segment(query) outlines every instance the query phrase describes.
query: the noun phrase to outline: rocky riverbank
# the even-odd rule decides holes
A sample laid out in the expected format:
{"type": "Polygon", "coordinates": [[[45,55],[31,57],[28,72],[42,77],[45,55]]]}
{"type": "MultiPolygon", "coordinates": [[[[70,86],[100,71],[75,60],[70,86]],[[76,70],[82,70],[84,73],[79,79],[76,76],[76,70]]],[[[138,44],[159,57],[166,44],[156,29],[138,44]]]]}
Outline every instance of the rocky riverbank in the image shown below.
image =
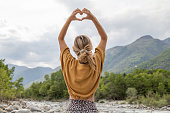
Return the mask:
{"type": "MultiPolygon", "coordinates": [[[[66,110],[68,103],[69,105],[69,100],[65,100],[61,102],[42,101],[25,100],[21,99],[18,101],[5,101],[0,103],[0,113],[39,113],[37,112],[46,113],[64,113],[65,109],[66,110]]],[[[170,113],[170,106],[166,106],[161,108],[154,109],[154,108],[147,107],[143,105],[132,105],[128,104],[124,101],[108,101],[104,100],[103,103],[97,103],[96,101],[96,105],[100,113],[170,113]]]]}

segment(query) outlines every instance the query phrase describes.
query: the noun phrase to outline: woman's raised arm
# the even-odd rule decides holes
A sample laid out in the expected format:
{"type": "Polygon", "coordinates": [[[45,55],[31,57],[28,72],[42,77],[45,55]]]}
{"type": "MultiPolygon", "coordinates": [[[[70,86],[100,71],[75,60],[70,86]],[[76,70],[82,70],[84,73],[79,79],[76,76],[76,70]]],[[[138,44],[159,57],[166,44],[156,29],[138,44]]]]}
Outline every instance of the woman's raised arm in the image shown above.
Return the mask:
{"type": "Polygon", "coordinates": [[[87,19],[92,20],[96,27],[101,38],[101,40],[98,46],[102,49],[105,50],[107,41],[107,35],[104,30],[100,23],[99,23],[97,19],[88,9],[85,8],[81,11],[86,14],[87,14],[87,16],[83,18],[82,19],[82,20],[87,19]]]}
{"type": "Polygon", "coordinates": [[[69,17],[64,25],[61,30],[59,34],[58,39],[60,47],[60,51],[66,47],[67,46],[64,39],[65,36],[70,23],[71,23],[72,20],[77,20],[81,21],[83,19],[80,19],[76,18],[76,14],[79,13],[82,15],[82,14],[81,10],[77,8],[77,9],[73,11],[70,17],[69,17]]]}

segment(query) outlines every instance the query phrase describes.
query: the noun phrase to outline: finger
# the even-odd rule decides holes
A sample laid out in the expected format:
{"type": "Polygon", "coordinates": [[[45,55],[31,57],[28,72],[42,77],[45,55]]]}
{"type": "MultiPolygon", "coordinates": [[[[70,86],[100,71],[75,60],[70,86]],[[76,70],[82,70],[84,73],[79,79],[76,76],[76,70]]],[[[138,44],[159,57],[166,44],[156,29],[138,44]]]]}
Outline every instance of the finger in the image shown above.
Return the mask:
{"type": "Polygon", "coordinates": [[[81,10],[78,10],[77,13],[83,14],[81,10]]]}
{"type": "Polygon", "coordinates": [[[82,14],[82,11],[78,8],[74,11],[81,14],[82,14]]]}
{"type": "Polygon", "coordinates": [[[82,11],[82,12],[86,12],[86,11],[85,7],[82,11]]]}
{"type": "Polygon", "coordinates": [[[77,10],[73,13],[75,14],[79,13],[82,14],[81,10],[77,10]]]}
{"type": "Polygon", "coordinates": [[[80,10],[78,7],[77,9],[73,10],[75,11],[80,10]]]}
{"type": "Polygon", "coordinates": [[[83,11],[91,12],[88,10],[88,9],[84,8],[83,11]]]}
{"type": "Polygon", "coordinates": [[[82,20],[87,19],[89,19],[87,17],[83,17],[82,20]]]}
{"type": "Polygon", "coordinates": [[[77,8],[77,10],[76,8],[73,12],[81,11],[81,10],[77,8]]]}
{"type": "Polygon", "coordinates": [[[77,11],[81,11],[78,7],[77,10],[77,11]]]}
{"type": "Polygon", "coordinates": [[[88,14],[88,12],[84,10],[83,9],[82,13],[88,14]]]}
{"type": "Polygon", "coordinates": [[[83,12],[80,10],[79,14],[82,15],[83,15],[83,12]]]}
{"type": "Polygon", "coordinates": [[[81,11],[86,14],[90,14],[90,12],[86,10],[81,11]]]}
{"type": "Polygon", "coordinates": [[[87,8],[82,9],[85,10],[87,10],[87,8]]]}
{"type": "Polygon", "coordinates": [[[77,20],[82,21],[82,19],[76,18],[73,20],[77,20]]]}

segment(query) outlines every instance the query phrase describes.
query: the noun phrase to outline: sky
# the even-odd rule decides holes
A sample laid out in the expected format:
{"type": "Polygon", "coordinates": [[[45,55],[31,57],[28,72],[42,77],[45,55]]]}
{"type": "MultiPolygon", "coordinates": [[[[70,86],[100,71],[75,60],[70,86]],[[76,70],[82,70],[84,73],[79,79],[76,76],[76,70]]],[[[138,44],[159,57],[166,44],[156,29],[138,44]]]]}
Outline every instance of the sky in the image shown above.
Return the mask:
{"type": "MultiPolygon", "coordinates": [[[[9,64],[13,64],[22,66],[26,66],[31,68],[39,66],[42,67],[48,67],[55,68],[60,65],[60,51],[58,41],[58,36],[61,29],[72,12],[77,8],[81,9],[86,8],[90,10],[93,15],[95,15],[107,34],[108,38],[106,49],[111,48],[117,46],[123,46],[131,43],[142,36],[146,35],[150,35],[157,39],[163,40],[170,37],[170,6],[170,0],[0,0],[0,59],[5,59],[5,63],[9,64]]],[[[72,21],[68,29],[65,39],[66,42],[71,51],[72,55],[76,57],[72,49],[74,38],[78,35],[84,34],[90,37],[92,41],[93,47],[93,53],[95,48],[99,44],[100,36],[92,21],[88,20],[84,20],[82,21],[72,21]]],[[[81,15],[77,14],[77,17],[81,18],[85,16],[85,14],[81,15]]]]}

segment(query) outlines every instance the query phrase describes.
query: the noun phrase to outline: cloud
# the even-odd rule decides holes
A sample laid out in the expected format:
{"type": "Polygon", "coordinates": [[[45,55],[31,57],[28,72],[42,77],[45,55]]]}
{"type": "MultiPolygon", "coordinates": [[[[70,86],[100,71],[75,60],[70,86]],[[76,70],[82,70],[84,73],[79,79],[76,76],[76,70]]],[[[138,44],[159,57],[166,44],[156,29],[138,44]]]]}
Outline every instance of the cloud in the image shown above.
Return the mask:
{"type": "Polygon", "coordinates": [[[135,7],[135,6],[129,9],[127,8],[126,10],[120,11],[122,13],[116,15],[114,18],[109,18],[105,19],[104,24],[106,26],[106,30],[109,35],[110,39],[108,44],[111,48],[112,47],[115,45],[125,45],[130,43],[134,41],[138,38],[144,35],[148,35],[147,34],[151,35],[155,38],[162,39],[164,39],[170,36],[170,34],[168,31],[170,28],[170,23],[169,19],[170,15],[168,12],[170,12],[170,8],[167,6],[168,2],[170,6],[170,2],[168,1],[165,3],[160,1],[160,2],[156,4],[153,1],[152,5],[148,4],[137,4],[135,5],[140,7],[135,7]]]}
{"type": "Polygon", "coordinates": [[[77,8],[83,9],[84,8],[90,8],[91,6],[92,5],[90,0],[56,0],[57,4],[59,2],[65,5],[68,9],[68,10],[72,11],[76,9],[77,8]]]}
{"type": "Polygon", "coordinates": [[[12,27],[8,25],[9,26],[4,27],[0,27],[1,32],[0,39],[0,59],[4,59],[5,58],[7,63],[13,63],[19,65],[25,65],[30,67],[41,66],[58,67],[56,66],[60,65],[59,58],[59,48],[57,40],[57,32],[53,31],[47,32],[39,36],[30,33],[29,28],[24,27],[12,26],[12,27]],[[29,36],[30,37],[32,38],[34,37],[35,38],[34,40],[30,40],[29,36]],[[27,33],[31,35],[25,35],[23,34],[28,34],[27,33]]]}
{"type": "MultiPolygon", "coordinates": [[[[0,58],[5,58],[6,62],[15,64],[19,65],[23,65],[31,67],[40,66],[47,66],[55,68],[55,67],[60,65],[60,61],[59,58],[60,52],[57,38],[60,31],[68,17],[74,9],[78,8],[83,9],[84,7],[89,9],[96,17],[107,33],[108,37],[107,49],[116,46],[125,45],[130,43],[134,41],[138,38],[142,36],[147,34],[151,35],[155,38],[164,39],[170,36],[170,32],[168,31],[170,28],[170,20],[169,22],[170,14],[170,0],[146,0],[148,1],[130,0],[123,1],[111,0],[104,1],[98,0],[81,0],[57,0],[51,1],[43,0],[42,5],[40,1],[33,2],[35,1],[28,2],[22,6],[18,7],[18,4],[23,3],[23,1],[15,2],[9,5],[11,7],[15,7],[8,10],[5,6],[8,6],[7,1],[5,4],[4,2],[0,3],[0,13],[2,14],[0,18],[0,58]],[[30,9],[31,4],[34,4],[32,9],[30,9]],[[20,9],[26,7],[22,10],[20,9]]],[[[74,52],[72,50],[73,41],[76,36],[81,34],[85,34],[91,38],[93,44],[93,48],[97,46],[100,40],[100,36],[94,24],[89,20],[84,20],[81,22],[77,21],[71,22],[65,38],[66,42],[70,48],[72,54],[75,56],[74,52]]]]}
{"type": "MultiPolygon", "coordinates": [[[[151,1],[153,0],[143,1],[139,1],[129,0],[125,1],[109,0],[104,2],[104,1],[101,2],[100,0],[96,1],[81,1],[75,0],[74,2],[67,0],[69,1],[62,1],[63,4],[68,8],[70,12],[73,11],[76,6],[84,7],[88,6],[88,7],[91,11],[97,18],[105,30],[108,36],[109,41],[106,48],[110,48],[119,45],[126,45],[134,41],[138,38],[142,36],[147,34],[151,35],[155,38],[164,39],[170,36],[170,34],[168,31],[170,28],[170,23],[169,19],[170,15],[170,11],[169,4],[170,6],[170,1],[166,0],[159,0],[151,1]]],[[[77,34],[87,34],[93,40],[93,44],[96,46],[98,44],[100,37],[93,23],[85,20],[80,23],[81,22],[76,22],[72,24],[77,34]]]]}
{"type": "Polygon", "coordinates": [[[34,68],[36,66],[41,66],[41,65],[38,65],[42,63],[45,65],[42,65],[43,66],[57,67],[60,63],[59,62],[59,51],[57,47],[57,43],[56,34],[54,34],[48,33],[41,37],[42,39],[42,40],[30,42],[26,42],[13,39],[14,40],[9,40],[9,39],[4,42],[6,43],[2,43],[0,46],[1,50],[0,48],[1,58],[6,58],[6,60],[7,62],[11,60],[12,61],[21,61],[22,64],[27,64],[27,66],[32,67],[34,64],[34,68]],[[45,37],[46,36],[48,37],[45,37]]]}

